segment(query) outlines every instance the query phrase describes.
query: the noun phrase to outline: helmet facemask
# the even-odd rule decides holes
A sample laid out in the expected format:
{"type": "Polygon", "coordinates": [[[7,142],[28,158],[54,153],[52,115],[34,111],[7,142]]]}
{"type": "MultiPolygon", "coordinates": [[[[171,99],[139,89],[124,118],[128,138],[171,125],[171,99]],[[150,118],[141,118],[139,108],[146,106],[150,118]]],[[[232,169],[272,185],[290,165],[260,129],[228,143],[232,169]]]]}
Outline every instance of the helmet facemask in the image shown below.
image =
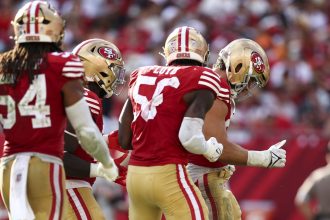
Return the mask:
{"type": "Polygon", "coordinates": [[[112,63],[107,67],[110,71],[106,73],[107,72],[99,72],[94,75],[94,81],[103,89],[106,94],[103,98],[110,98],[113,94],[118,95],[121,93],[125,84],[125,68],[121,67],[112,63]],[[113,80],[112,74],[113,75],[115,75],[115,79],[113,80]]]}

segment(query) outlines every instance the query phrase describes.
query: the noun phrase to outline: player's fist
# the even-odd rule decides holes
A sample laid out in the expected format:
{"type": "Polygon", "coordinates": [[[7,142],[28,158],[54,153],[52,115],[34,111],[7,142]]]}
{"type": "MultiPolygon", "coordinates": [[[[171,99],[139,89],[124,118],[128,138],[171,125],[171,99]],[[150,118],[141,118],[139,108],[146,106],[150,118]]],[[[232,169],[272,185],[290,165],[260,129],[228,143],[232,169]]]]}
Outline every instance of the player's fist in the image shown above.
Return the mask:
{"type": "Polygon", "coordinates": [[[270,161],[267,167],[271,168],[274,167],[284,167],[286,162],[286,150],[285,150],[281,148],[286,142],[286,140],[282,140],[282,141],[275,144],[271,146],[268,150],[270,154],[270,161]]]}
{"type": "Polygon", "coordinates": [[[90,169],[90,176],[93,177],[102,177],[106,179],[111,182],[115,181],[117,178],[119,174],[118,168],[117,167],[113,161],[112,162],[111,164],[105,167],[102,163],[92,163],[90,169]]]}
{"type": "Polygon", "coordinates": [[[206,142],[206,149],[207,149],[206,153],[203,154],[205,158],[209,160],[210,162],[214,162],[218,160],[218,159],[222,153],[223,149],[223,145],[217,142],[216,138],[212,137],[207,141],[206,142]]]}

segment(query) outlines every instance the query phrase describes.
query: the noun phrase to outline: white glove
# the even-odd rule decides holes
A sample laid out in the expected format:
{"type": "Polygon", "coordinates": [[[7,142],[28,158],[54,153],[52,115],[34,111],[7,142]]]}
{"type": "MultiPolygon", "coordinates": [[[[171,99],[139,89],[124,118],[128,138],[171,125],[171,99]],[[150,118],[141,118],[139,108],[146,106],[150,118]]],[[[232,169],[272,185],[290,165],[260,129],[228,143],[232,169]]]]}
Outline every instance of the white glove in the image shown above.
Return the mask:
{"type": "Polygon", "coordinates": [[[271,155],[271,159],[268,165],[268,168],[277,167],[284,167],[286,162],[286,150],[285,150],[281,148],[286,142],[286,140],[282,140],[282,141],[276,144],[271,146],[268,150],[270,151],[271,155]]]}
{"type": "Polygon", "coordinates": [[[211,162],[213,162],[217,161],[222,153],[223,149],[223,145],[222,144],[217,142],[216,138],[212,137],[207,141],[206,142],[206,153],[203,154],[203,156],[211,162]]]}
{"type": "Polygon", "coordinates": [[[112,162],[110,166],[106,167],[104,167],[102,163],[91,163],[90,170],[90,177],[102,177],[111,182],[115,181],[117,178],[119,174],[118,169],[112,159],[112,162]]]}
{"type": "Polygon", "coordinates": [[[286,150],[285,150],[281,148],[286,142],[286,140],[282,140],[282,141],[275,144],[271,146],[268,150],[262,151],[248,151],[248,156],[247,165],[250,166],[265,167],[269,168],[278,167],[284,167],[286,162],[286,150]]]}

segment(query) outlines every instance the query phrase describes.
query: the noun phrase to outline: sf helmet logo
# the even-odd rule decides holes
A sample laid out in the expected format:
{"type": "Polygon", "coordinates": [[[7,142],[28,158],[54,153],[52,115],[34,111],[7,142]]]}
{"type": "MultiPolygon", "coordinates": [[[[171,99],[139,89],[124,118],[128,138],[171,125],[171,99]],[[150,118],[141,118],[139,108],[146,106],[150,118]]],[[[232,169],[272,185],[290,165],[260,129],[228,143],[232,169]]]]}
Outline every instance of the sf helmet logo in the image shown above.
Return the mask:
{"type": "Polygon", "coordinates": [[[101,47],[98,49],[98,53],[103,57],[107,59],[114,60],[118,58],[118,53],[117,55],[116,51],[109,47],[101,47]]]}
{"type": "Polygon", "coordinates": [[[258,73],[260,74],[264,72],[265,68],[265,65],[260,55],[256,52],[252,52],[251,56],[251,60],[253,65],[254,70],[258,73]]]}

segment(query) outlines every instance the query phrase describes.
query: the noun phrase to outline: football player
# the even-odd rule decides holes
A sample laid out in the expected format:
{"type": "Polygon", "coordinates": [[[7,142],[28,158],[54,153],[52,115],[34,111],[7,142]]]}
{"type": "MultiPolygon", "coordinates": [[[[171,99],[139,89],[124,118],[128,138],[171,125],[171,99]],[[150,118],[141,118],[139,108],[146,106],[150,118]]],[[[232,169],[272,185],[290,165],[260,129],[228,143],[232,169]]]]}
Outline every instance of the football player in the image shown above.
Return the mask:
{"type": "Polygon", "coordinates": [[[65,177],[62,160],[64,149],[63,137],[67,117],[72,125],[83,148],[100,162],[102,167],[111,173],[117,170],[109,153],[107,145],[92,118],[87,104],[83,97],[82,77],[84,69],[78,57],[61,51],[60,47],[64,31],[64,21],[48,2],[42,1],[31,1],[23,6],[17,13],[12,23],[14,28],[16,44],[14,48],[1,55],[0,84],[0,121],[5,137],[4,151],[0,166],[0,184],[1,194],[11,219],[62,219],[64,203],[68,199],[65,195],[65,177]]]}
{"type": "MultiPolygon", "coordinates": [[[[84,76],[85,82],[84,97],[87,102],[94,120],[101,131],[103,128],[103,121],[102,98],[109,98],[114,94],[118,95],[124,83],[125,71],[122,56],[118,48],[113,43],[100,39],[89,39],[81,43],[75,47],[72,53],[80,58],[85,68],[84,76]]],[[[65,215],[65,219],[71,220],[76,219],[105,219],[101,209],[93,195],[92,186],[98,176],[108,179],[107,175],[104,175],[103,168],[99,163],[95,163],[94,159],[84,151],[80,146],[72,128],[69,124],[65,136],[65,144],[64,165],[67,178],[66,183],[66,191],[69,199],[69,203],[65,215]]],[[[112,134],[105,136],[110,148],[114,148],[122,150],[116,142],[118,132],[113,132],[112,134]]],[[[125,178],[125,168],[122,167],[120,176],[125,178]]],[[[120,161],[125,159],[126,153],[120,157],[120,161]]]]}
{"type": "Polygon", "coordinates": [[[222,154],[217,162],[211,163],[198,155],[190,154],[189,159],[188,170],[191,175],[193,180],[199,187],[209,209],[209,218],[213,220],[236,220],[241,218],[241,210],[233,194],[226,187],[226,183],[235,170],[234,166],[228,164],[253,166],[270,168],[277,167],[284,167],[286,160],[286,151],[280,148],[285,144],[285,140],[280,142],[263,151],[249,151],[234,143],[228,140],[227,131],[234,108],[234,101],[237,99],[243,99],[251,95],[254,89],[264,87],[267,83],[269,79],[270,71],[267,55],[260,45],[249,39],[237,39],[228,44],[225,48],[220,51],[219,56],[213,70],[219,74],[221,78],[221,92],[211,109],[206,115],[203,131],[206,137],[214,137],[224,146],[222,154]]]}
{"type": "Polygon", "coordinates": [[[167,66],[148,66],[139,68],[131,73],[129,87],[129,97],[125,103],[119,119],[119,144],[127,149],[133,149],[129,163],[126,183],[129,196],[129,219],[134,220],[155,220],[160,219],[163,212],[167,220],[173,220],[208,219],[208,210],[199,190],[192,181],[186,170],[188,152],[205,156],[210,161],[216,161],[222,152],[222,146],[212,137],[206,140],[202,132],[205,115],[220,92],[220,77],[210,69],[204,67],[207,63],[209,52],[208,45],[202,35],[194,28],[183,26],[175,29],[167,38],[164,48],[164,55],[167,66]]]}

